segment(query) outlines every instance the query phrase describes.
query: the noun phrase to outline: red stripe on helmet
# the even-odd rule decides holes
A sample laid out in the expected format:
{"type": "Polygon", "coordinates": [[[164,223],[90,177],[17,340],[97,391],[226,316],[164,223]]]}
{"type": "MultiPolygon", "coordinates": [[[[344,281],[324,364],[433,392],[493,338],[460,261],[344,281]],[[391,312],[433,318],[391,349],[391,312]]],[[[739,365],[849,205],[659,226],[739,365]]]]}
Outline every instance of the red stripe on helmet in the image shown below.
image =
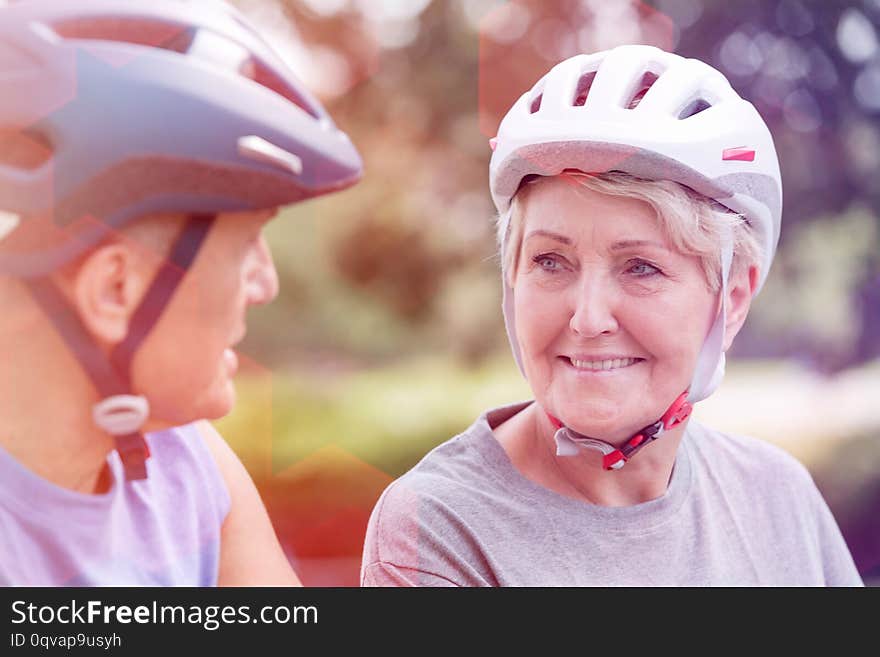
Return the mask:
{"type": "Polygon", "coordinates": [[[724,149],[722,153],[722,160],[727,161],[735,160],[736,161],[747,161],[752,162],[755,158],[755,150],[744,147],[737,147],[733,148],[724,149]]]}

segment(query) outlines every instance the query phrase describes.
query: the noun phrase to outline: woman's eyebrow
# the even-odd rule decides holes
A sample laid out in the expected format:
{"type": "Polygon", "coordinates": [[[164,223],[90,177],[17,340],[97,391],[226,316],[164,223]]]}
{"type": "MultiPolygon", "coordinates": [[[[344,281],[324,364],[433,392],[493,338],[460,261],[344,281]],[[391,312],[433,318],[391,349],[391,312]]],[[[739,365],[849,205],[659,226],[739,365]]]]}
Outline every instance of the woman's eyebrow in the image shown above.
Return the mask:
{"type": "Polygon", "coordinates": [[[544,236],[567,245],[572,243],[571,239],[558,233],[542,229],[536,229],[528,233],[524,239],[524,241],[536,236],[544,236]]]}
{"type": "Polygon", "coordinates": [[[668,246],[659,242],[647,240],[621,240],[614,243],[610,246],[610,251],[617,251],[637,247],[650,246],[664,250],[669,250],[668,246]]]}

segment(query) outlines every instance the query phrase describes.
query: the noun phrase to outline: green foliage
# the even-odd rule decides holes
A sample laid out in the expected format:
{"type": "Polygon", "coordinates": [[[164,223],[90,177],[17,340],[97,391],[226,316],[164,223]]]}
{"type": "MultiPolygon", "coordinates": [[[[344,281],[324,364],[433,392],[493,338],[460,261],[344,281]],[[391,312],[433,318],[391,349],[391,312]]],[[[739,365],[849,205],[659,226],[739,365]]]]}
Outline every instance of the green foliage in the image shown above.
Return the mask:
{"type": "Polygon", "coordinates": [[[343,449],[392,476],[397,476],[413,465],[430,449],[463,430],[486,408],[528,398],[530,393],[508,356],[490,361],[474,369],[461,368],[448,359],[440,356],[415,360],[394,367],[361,371],[325,378],[293,374],[272,377],[270,398],[265,380],[245,380],[239,385],[240,401],[234,413],[218,423],[218,427],[246,463],[258,459],[260,446],[251,441],[252,427],[264,424],[267,414],[271,413],[271,442],[273,469],[277,471],[300,462],[321,449],[332,445],[343,449]]]}
{"type": "Polygon", "coordinates": [[[750,321],[771,334],[808,336],[825,349],[846,353],[857,337],[860,327],[858,303],[855,294],[859,282],[867,276],[872,258],[880,251],[879,220],[868,207],[854,205],[841,215],[826,215],[808,223],[799,224],[788,235],[780,251],[765,290],[756,302],[750,321]]]}

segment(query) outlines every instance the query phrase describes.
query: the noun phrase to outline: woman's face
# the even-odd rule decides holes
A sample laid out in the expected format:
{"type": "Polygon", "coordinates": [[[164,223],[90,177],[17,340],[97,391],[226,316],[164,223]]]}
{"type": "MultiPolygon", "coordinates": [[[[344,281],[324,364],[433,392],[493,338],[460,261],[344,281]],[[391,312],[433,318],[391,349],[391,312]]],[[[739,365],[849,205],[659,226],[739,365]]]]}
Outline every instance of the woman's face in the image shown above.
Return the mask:
{"type": "Polygon", "coordinates": [[[514,286],[516,332],[526,375],[539,404],[577,432],[613,442],[623,440],[645,425],[655,421],[689,385],[701,347],[717,313],[717,299],[708,286],[697,258],[678,253],[666,240],[651,206],[639,200],[606,195],[588,190],[569,177],[546,178],[526,189],[522,237],[514,286]]]}

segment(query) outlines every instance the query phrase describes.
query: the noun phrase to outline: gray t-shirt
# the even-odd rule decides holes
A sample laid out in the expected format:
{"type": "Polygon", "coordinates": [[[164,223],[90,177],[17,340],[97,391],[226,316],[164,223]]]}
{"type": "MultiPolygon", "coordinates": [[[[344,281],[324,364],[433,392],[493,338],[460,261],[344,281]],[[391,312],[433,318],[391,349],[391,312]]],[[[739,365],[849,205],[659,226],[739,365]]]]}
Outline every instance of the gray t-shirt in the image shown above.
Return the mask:
{"type": "Polygon", "coordinates": [[[374,509],[368,526],[361,573],[363,586],[511,586],[674,585],[678,586],[803,585],[858,586],[863,584],[835,521],[806,469],[782,449],[752,438],[729,436],[690,421],[678,451],[669,487],[662,497],[630,507],[602,507],[565,497],[528,480],[514,467],[491,429],[526,407],[527,403],[490,410],[461,434],[432,450],[420,463],[386,489],[374,509]]]}

